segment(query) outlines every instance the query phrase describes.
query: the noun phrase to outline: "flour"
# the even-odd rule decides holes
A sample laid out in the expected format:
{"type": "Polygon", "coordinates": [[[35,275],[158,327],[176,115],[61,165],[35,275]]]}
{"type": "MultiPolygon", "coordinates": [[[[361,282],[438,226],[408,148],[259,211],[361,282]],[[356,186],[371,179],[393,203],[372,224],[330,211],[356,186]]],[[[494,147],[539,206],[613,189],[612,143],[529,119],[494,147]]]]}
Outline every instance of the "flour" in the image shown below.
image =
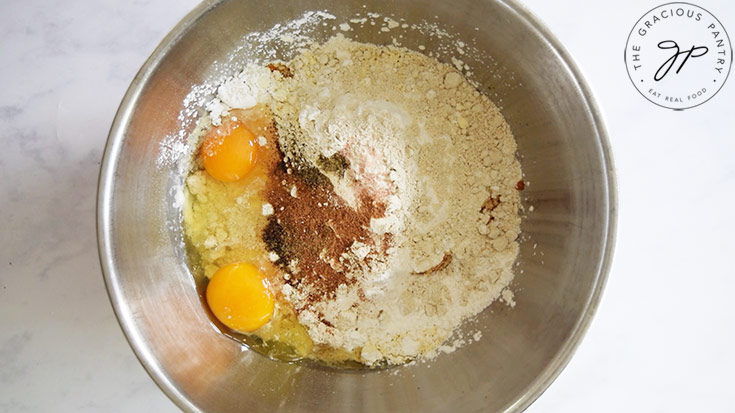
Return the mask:
{"type": "MultiPolygon", "coordinates": [[[[345,263],[353,263],[348,276],[356,282],[339,286],[333,298],[306,303],[309,291],[285,284],[282,293],[299,310],[298,317],[315,343],[359,352],[361,361],[368,365],[384,362],[396,364],[441,351],[450,351],[480,335],[446,343],[458,326],[500,297],[513,305],[512,293],[506,288],[513,277],[512,265],[518,253],[519,217],[519,197],[515,187],[522,174],[514,154],[517,146],[498,108],[472,87],[456,69],[409,50],[356,43],[338,35],[323,45],[315,45],[287,64],[294,73],[291,79],[253,64],[218,88],[217,97],[208,107],[213,120],[231,108],[267,104],[274,112],[284,158],[319,166],[321,161],[339,155],[350,161],[348,168],[337,172],[320,167],[322,173],[330,179],[336,193],[351,207],[358,208],[358,195],[368,193],[371,198],[386,205],[385,216],[371,219],[370,228],[376,239],[389,233],[391,242],[384,251],[356,241],[343,258],[345,263]]],[[[389,18],[384,27],[394,30],[400,23],[389,18]]]]}

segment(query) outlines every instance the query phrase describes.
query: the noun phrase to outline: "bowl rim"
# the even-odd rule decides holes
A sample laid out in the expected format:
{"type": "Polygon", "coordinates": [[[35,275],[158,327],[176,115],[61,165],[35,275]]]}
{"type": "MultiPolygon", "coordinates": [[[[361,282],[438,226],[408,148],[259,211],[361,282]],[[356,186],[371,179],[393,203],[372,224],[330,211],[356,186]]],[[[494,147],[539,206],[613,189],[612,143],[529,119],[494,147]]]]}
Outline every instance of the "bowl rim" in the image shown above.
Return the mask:
{"type": "MultiPolygon", "coordinates": [[[[166,55],[189,30],[195,22],[226,0],[204,0],[182,18],[151,53],[135,76],[124,96],[114,118],[103,153],[98,181],[96,217],[96,228],[99,258],[107,292],[116,317],[125,337],[142,366],[160,389],[182,410],[196,412],[202,411],[181,392],[165,375],[135,325],[132,314],[125,305],[117,271],[114,264],[110,228],[110,209],[115,171],[126,129],[138,100],[149,79],[159,66],[166,55]]],[[[535,31],[558,56],[568,71],[575,86],[584,98],[584,105],[592,117],[603,162],[603,172],[606,183],[604,195],[608,202],[602,257],[598,265],[595,284],[581,315],[572,329],[569,337],[537,378],[530,383],[517,400],[506,406],[503,411],[523,411],[542,395],[565,368],[584,337],[600,304],[602,293],[607,282],[614,254],[617,225],[618,199],[614,163],[605,121],[592,92],[586,82],[582,72],[565,48],[540,19],[515,0],[482,0],[496,1],[504,6],[535,31]]]]}

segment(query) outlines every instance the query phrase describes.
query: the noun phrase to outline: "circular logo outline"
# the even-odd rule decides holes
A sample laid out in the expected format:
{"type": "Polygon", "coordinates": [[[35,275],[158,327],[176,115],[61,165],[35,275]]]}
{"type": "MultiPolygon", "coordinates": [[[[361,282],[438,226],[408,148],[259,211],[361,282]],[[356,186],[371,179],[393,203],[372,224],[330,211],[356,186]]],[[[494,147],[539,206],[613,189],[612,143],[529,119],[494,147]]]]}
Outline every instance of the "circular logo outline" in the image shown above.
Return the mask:
{"type": "Polygon", "coordinates": [[[728,79],[730,74],[733,62],[733,53],[732,42],[730,37],[721,21],[713,14],[706,9],[698,5],[692,3],[675,1],[662,4],[652,8],[644,13],[634,24],[626,40],[624,51],[624,61],[626,73],[634,88],[643,98],[657,106],[676,111],[681,111],[694,108],[700,106],[715,97],[721,91],[728,79]],[[666,106],[656,102],[644,94],[638,87],[632,77],[630,71],[628,64],[628,48],[632,36],[639,23],[647,16],[654,11],[665,6],[671,5],[682,5],[691,6],[702,10],[714,19],[720,26],[725,35],[728,43],[730,55],[730,60],[725,77],[720,86],[713,94],[702,101],[694,105],[681,108],[666,106]]]}

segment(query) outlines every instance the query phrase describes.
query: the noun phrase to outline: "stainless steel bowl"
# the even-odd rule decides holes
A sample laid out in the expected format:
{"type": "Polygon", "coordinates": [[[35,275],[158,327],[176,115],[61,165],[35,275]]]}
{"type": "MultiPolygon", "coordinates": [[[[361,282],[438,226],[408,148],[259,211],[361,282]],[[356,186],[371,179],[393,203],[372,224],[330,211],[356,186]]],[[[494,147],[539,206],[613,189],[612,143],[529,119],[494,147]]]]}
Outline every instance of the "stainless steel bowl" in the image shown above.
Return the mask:
{"type": "MultiPolygon", "coordinates": [[[[202,3],[173,29],[140,70],[125,96],[111,130],[101,170],[98,203],[98,232],[100,257],[110,298],[123,330],[140,361],[162,390],[181,408],[188,411],[373,412],[523,411],[539,396],[565,366],[584,333],[597,306],[610,263],[615,227],[615,190],[612,163],[601,116],[576,66],[557,40],[524,9],[511,0],[385,1],[272,0],[267,2],[229,1],[202,3]],[[479,316],[476,324],[484,333],[482,340],[430,362],[376,371],[339,371],[313,365],[272,361],[219,334],[209,322],[187,265],[173,189],[182,179],[173,167],[156,166],[162,141],[179,131],[177,117],[192,86],[235,70],[235,65],[221,65],[239,45],[244,34],[299,17],[305,10],[327,10],[341,19],[365,10],[415,21],[437,21],[459,37],[476,40],[476,46],[493,57],[493,61],[466,59],[483,91],[499,104],[516,137],[526,180],[526,204],[535,206],[522,223],[524,234],[514,287],[517,305],[513,310],[496,304],[479,316]]],[[[438,46],[417,32],[401,40],[412,50],[425,43],[428,52],[438,46]]],[[[361,41],[386,42],[375,30],[357,30],[348,34],[361,41]]],[[[253,57],[246,47],[235,56],[235,64],[253,57]]]]}

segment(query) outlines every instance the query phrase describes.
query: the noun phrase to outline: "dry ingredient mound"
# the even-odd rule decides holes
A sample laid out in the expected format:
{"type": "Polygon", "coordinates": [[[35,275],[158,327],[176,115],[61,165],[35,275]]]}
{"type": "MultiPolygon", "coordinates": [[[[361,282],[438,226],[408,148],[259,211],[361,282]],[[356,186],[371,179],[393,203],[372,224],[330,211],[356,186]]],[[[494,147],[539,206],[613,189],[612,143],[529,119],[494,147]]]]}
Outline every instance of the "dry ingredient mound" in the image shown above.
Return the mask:
{"type": "Polygon", "coordinates": [[[496,106],[451,66],[404,48],[357,43],[339,35],[320,45],[313,45],[291,61],[263,67],[251,65],[219,88],[216,98],[207,106],[213,123],[232,109],[264,104],[272,111],[277,129],[281,162],[271,170],[263,195],[269,222],[261,235],[273,261],[280,267],[283,280],[280,290],[315,344],[346,350],[367,366],[380,363],[397,364],[451,350],[465,339],[447,343],[462,322],[486,308],[499,297],[513,304],[508,285],[513,277],[512,266],[518,253],[520,165],[515,157],[516,144],[507,123],[496,106]]]}

